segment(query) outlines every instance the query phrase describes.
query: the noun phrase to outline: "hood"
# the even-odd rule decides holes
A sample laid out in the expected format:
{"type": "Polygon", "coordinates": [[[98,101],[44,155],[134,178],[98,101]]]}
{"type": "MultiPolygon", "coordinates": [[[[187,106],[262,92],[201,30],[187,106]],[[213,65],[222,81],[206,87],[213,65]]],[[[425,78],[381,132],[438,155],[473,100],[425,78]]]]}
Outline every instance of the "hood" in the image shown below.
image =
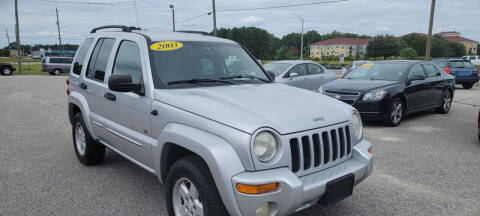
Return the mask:
{"type": "Polygon", "coordinates": [[[314,92],[281,84],[276,83],[272,84],[255,84],[233,85],[211,87],[176,89],[156,89],[154,95],[154,99],[170,105],[196,114],[248,133],[252,134],[258,129],[262,127],[269,127],[281,134],[286,134],[330,125],[350,120],[353,108],[346,104],[330,97],[314,92]]]}
{"type": "Polygon", "coordinates": [[[377,80],[371,80],[351,79],[340,79],[323,85],[323,89],[326,90],[338,91],[355,92],[365,92],[374,89],[387,87],[399,84],[401,83],[397,81],[377,80]]]}

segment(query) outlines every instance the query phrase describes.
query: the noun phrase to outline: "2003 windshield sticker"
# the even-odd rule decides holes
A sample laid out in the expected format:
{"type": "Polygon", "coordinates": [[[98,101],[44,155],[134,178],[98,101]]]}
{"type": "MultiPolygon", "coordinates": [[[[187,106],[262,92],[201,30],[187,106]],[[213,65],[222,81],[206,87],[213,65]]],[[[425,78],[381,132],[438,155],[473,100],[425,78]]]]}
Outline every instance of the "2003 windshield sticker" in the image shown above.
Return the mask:
{"type": "Polygon", "coordinates": [[[151,50],[158,51],[170,51],[179,49],[183,47],[183,45],[181,42],[171,41],[161,41],[163,42],[158,42],[151,45],[150,48],[151,50]]]}

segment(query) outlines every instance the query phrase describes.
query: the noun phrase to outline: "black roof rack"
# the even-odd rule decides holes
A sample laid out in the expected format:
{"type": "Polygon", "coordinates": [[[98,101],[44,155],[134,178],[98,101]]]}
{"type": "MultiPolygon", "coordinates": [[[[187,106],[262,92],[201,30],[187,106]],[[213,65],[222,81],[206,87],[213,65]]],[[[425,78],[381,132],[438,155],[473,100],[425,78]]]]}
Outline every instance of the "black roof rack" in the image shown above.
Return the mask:
{"type": "Polygon", "coordinates": [[[195,31],[185,30],[181,30],[179,31],[174,31],[176,32],[187,33],[191,33],[205,35],[210,35],[210,33],[202,31],[195,31]]]}
{"type": "Polygon", "coordinates": [[[107,26],[103,26],[97,27],[93,29],[92,29],[90,33],[94,33],[98,30],[105,29],[114,28],[118,28],[122,29],[123,32],[132,32],[130,28],[130,27],[122,25],[105,25],[107,26]]]}

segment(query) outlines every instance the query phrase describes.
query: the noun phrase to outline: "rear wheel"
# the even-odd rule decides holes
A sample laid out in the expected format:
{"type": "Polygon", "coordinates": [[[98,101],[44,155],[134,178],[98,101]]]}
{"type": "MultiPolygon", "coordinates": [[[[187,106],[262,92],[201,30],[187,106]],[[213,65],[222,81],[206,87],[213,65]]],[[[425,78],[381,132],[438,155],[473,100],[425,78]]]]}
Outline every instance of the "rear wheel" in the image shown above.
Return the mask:
{"type": "Polygon", "coordinates": [[[105,146],[98,144],[91,136],[88,131],[86,127],[81,113],[77,113],[74,118],[72,126],[72,133],[74,149],[77,157],[82,164],[87,165],[95,165],[101,163],[104,157],[105,153],[105,146]]]}
{"type": "Polygon", "coordinates": [[[210,172],[206,164],[197,156],[188,156],[174,163],[168,172],[167,181],[167,191],[166,196],[168,213],[172,216],[195,215],[195,216],[212,215],[224,216],[228,214],[224,206],[210,172]]]}
{"type": "Polygon", "coordinates": [[[395,127],[399,125],[403,118],[405,108],[402,100],[398,98],[396,98],[392,100],[389,108],[389,112],[386,118],[385,123],[389,126],[395,127]]]}
{"type": "Polygon", "coordinates": [[[3,67],[1,71],[0,71],[2,75],[8,76],[11,75],[13,70],[11,70],[13,69],[7,66],[6,66],[4,67],[3,67]]]}
{"type": "Polygon", "coordinates": [[[474,83],[463,83],[462,85],[464,89],[471,89],[473,87],[474,83]]]}
{"type": "Polygon", "coordinates": [[[436,109],[438,113],[440,113],[444,114],[448,113],[451,108],[451,106],[453,99],[451,92],[448,89],[443,95],[441,103],[439,108],[436,109]]]}
{"type": "Polygon", "coordinates": [[[61,70],[60,69],[56,69],[50,74],[53,75],[57,75],[57,76],[61,74],[61,70]]]}

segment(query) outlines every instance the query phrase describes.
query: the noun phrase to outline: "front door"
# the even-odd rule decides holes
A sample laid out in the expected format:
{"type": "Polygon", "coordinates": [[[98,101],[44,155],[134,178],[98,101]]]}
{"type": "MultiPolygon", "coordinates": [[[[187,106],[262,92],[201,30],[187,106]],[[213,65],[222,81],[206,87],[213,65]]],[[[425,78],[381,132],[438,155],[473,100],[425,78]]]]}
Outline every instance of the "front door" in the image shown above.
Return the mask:
{"type": "Polygon", "coordinates": [[[306,64],[299,64],[290,69],[289,72],[286,73],[284,77],[285,82],[284,83],[288,85],[301,88],[308,89],[306,81],[307,72],[307,68],[306,64]],[[298,75],[290,79],[290,74],[295,73],[298,75]]]}

